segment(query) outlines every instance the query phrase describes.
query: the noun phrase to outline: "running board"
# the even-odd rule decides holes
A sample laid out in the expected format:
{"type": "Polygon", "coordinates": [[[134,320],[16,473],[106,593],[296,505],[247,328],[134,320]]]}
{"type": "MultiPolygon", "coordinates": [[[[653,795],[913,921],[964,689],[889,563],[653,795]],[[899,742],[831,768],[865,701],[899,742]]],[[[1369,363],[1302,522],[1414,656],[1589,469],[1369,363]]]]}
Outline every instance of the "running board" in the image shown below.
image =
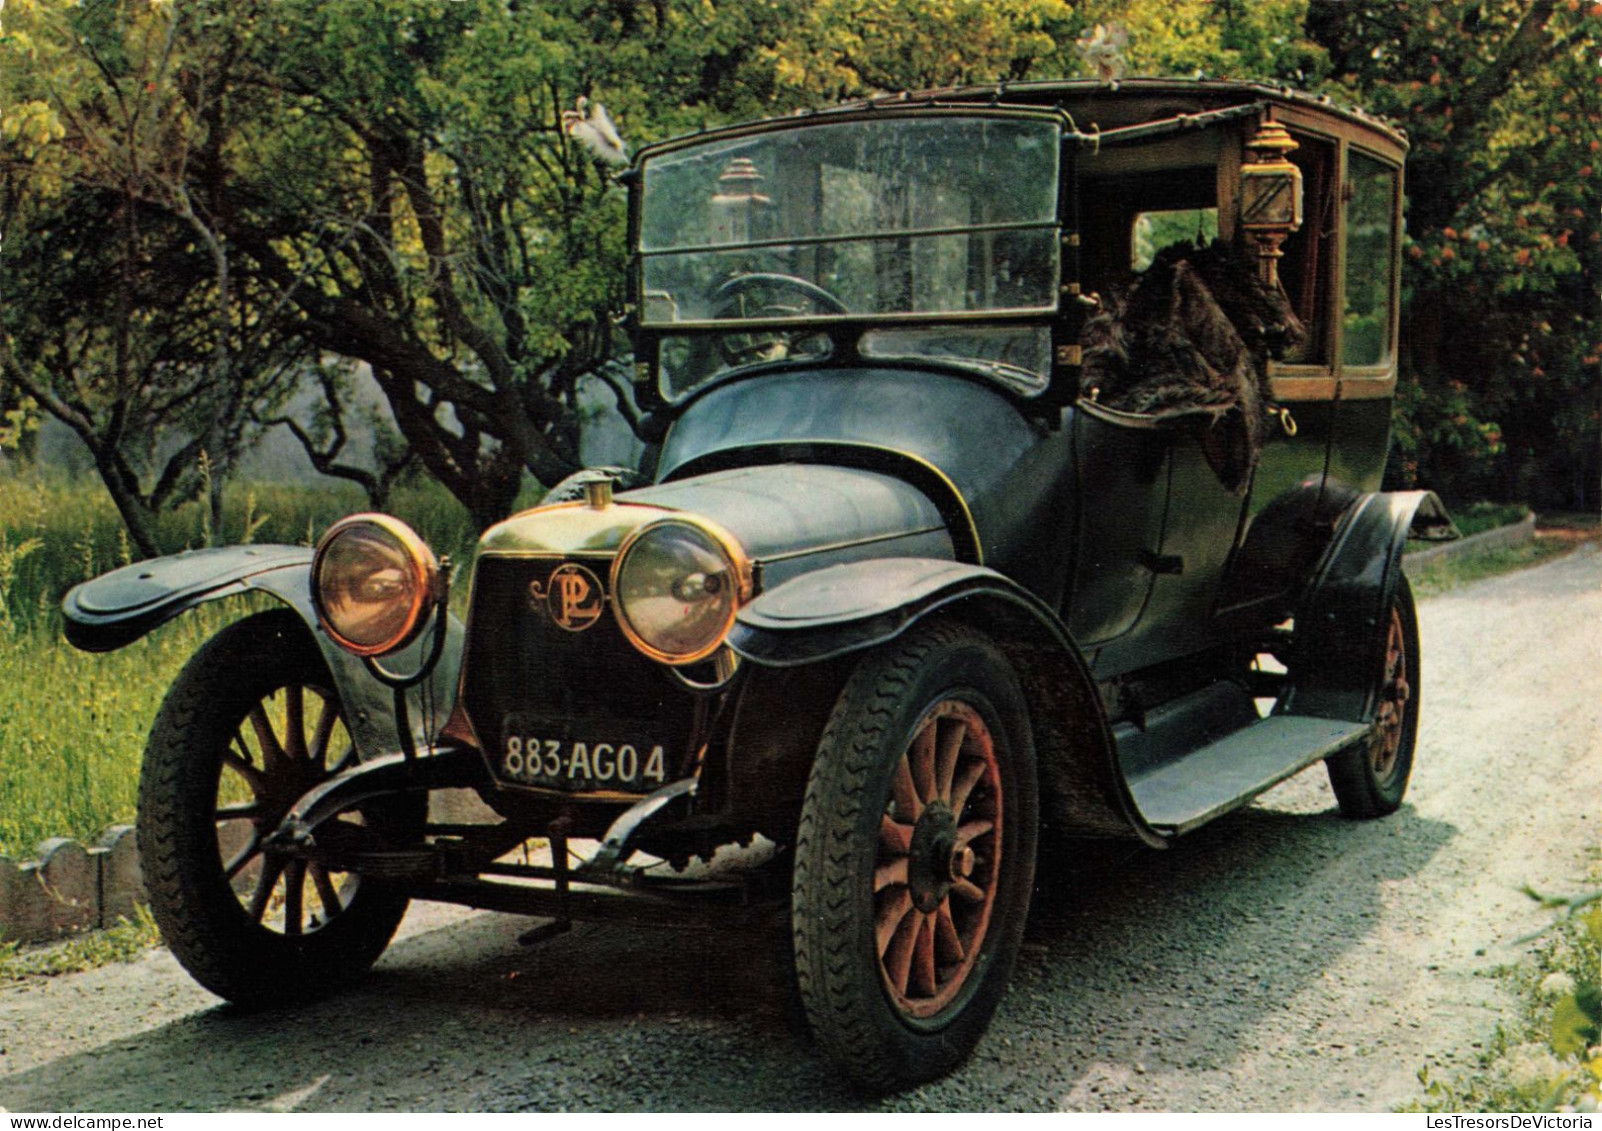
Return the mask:
{"type": "Polygon", "coordinates": [[[1275,715],[1263,719],[1174,762],[1167,763],[1130,780],[1130,788],[1142,817],[1160,832],[1172,835],[1183,834],[1244,803],[1293,774],[1352,745],[1368,735],[1370,724],[1305,716],[1275,715]]]}

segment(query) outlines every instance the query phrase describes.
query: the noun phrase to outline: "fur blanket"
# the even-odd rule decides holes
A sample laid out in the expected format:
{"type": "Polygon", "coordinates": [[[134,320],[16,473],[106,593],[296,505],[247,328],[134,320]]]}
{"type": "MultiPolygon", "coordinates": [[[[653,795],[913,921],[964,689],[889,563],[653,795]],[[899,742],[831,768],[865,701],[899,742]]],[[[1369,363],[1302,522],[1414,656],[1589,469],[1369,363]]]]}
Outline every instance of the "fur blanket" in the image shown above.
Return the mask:
{"type": "Polygon", "coordinates": [[[1147,270],[1109,296],[1102,311],[1088,321],[1082,332],[1083,358],[1082,396],[1110,408],[1157,417],[1196,430],[1209,463],[1229,491],[1243,491],[1257,462],[1270,418],[1269,358],[1300,341],[1304,330],[1281,289],[1262,282],[1252,256],[1218,241],[1205,248],[1185,243],[1164,247],[1147,270]]]}

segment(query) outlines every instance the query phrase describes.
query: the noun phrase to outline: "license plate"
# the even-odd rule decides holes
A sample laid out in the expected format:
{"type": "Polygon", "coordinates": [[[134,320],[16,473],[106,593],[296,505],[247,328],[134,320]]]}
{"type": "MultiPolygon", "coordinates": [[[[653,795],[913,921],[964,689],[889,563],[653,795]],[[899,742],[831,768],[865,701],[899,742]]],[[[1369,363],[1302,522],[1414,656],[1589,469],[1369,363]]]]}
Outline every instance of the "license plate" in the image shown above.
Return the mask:
{"type": "Polygon", "coordinates": [[[667,756],[663,745],[635,735],[608,733],[600,726],[592,734],[564,734],[565,727],[545,726],[514,716],[507,717],[497,761],[498,776],[511,783],[572,792],[605,791],[650,792],[667,783],[667,756]]]}

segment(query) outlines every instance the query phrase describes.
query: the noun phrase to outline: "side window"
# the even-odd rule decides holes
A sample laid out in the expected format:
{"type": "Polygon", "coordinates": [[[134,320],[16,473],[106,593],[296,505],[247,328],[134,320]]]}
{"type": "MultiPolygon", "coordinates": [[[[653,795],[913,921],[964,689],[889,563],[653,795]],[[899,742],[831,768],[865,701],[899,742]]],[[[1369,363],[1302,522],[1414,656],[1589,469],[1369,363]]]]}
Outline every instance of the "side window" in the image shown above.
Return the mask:
{"type": "Polygon", "coordinates": [[[1149,268],[1159,250],[1177,242],[1189,241],[1207,245],[1218,237],[1218,210],[1214,206],[1209,208],[1148,211],[1137,213],[1132,232],[1130,267],[1137,273],[1149,268]]]}
{"type": "Polygon", "coordinates": [[[1349,188],[1345,281],[1344,340],[1344,364],[1350,366],[1377,365],[1391,357],[1390,335],[1393,279],[1395,170],[1372,158],[1352,150],[1348,160],[1349,188]]]}

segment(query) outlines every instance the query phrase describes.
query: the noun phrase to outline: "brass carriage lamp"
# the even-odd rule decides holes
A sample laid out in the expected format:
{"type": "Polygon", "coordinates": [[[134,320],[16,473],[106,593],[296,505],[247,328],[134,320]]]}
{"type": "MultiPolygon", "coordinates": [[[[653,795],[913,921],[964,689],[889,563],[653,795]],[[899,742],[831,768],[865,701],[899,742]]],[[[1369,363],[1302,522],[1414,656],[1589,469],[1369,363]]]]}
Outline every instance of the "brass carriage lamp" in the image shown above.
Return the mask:
{"type": "Polygon", "coordinates": [[[1278,286],[1277,262],[1283,255],[1281,245],[1289,234],[1299,229],[1302,223],[1303,183],[1301,170],[1287,159],[1287,154],[1299,147],[1283,126],[1267,118],[1246,145],[1251,156],[1241,167],[1240,214],[1242,227],[1257,246],[1260,276],[1265,282],[1278,286]]]}

